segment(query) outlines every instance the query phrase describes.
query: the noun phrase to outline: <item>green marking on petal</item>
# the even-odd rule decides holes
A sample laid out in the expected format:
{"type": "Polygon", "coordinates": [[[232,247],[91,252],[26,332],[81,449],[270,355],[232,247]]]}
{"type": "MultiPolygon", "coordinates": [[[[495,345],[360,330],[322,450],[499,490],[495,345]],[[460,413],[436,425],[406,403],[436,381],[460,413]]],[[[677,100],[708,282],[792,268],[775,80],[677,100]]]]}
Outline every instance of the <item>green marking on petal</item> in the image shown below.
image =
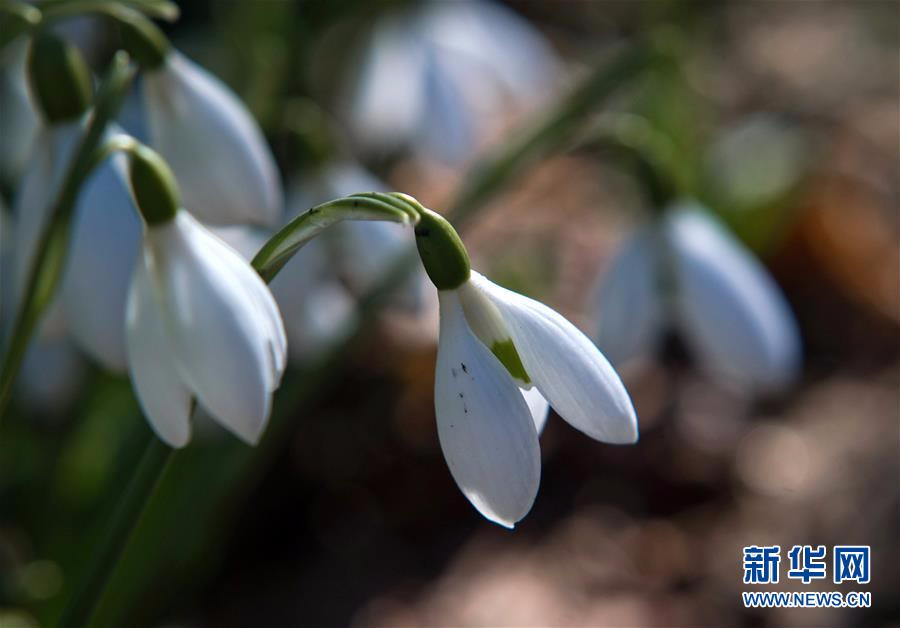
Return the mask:
{"type": "Polygon", "coordinates": [[[513,378],[525,384],[531,384],[531,380],[526,371],[519,355],[511,339],[503,341],[497,341],[492,344],[490,348],[492,353],[497,357],[513,378]]]}

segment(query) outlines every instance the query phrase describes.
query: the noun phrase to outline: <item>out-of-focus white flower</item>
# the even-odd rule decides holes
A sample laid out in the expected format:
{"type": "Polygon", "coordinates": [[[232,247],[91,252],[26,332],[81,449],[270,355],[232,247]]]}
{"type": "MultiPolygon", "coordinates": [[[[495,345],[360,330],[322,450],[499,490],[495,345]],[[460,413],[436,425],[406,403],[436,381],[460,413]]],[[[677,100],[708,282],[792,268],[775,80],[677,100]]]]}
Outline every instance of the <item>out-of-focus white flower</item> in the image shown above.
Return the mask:
{"type": "Polygon", "coordinates": [[[0,54],[0,120],[0,178],[9,181],[17,180],[28,160],[38,132],[39,122],[38,117],[30,102],[26,72],[27,41],[24,37],[12,43],[0,54]]]}
{"type": "MultiPolygon", "coordinates": [[[[41,324],[41,333],[52,335],[65,328],[76,344],[109,370],[123,373],[126,368],[124,340],[124,318],[126,296],[140,236],[140,222],[128,188],[123,156],[117,156],[101,164],[83,186],[74,211],[69,249],[60,295],[50,306],[41,324]]],[[[21,305],[30,269],[34,262],[39,239],[46,226],[74,151],[84,131],[81,121],[42,127],[28,170],[16,199],[15,302],[21,305]]]]}
{"type": "Polygon", "coordinates": [[[147,72],[143,79],[144,107],[151,145],[161,153],[175,172],[185,205],[201,220],[213,224],[253,224],[273,226],[280,220],[283,204],[278,170],[260,129],[246,108],[225,84],[174,50],[168,53],[162,65],[147,72]]]}
{"type": "Polygon", "coordinates": [[[284,327],[274,297],[260,277],[239,253],[206,229],[184,210],[178,210],[173,219],[146,226],[141,255],[134,269],[127,309],[127,353],[131,374],[142,409],[159,437],[174,448],[186,445],[191,435],[190,413],[192,396],[216,420],[249,444],[257,442],[269,418],[272,394],[279,384],[284,370],[287,350],[284,327]]]}
{"type": "MultiPolygon", "coordinates": [[[[17,394],[26,405],[45,413],[58,413],[69,407],[78,392],[84,372],[84,363],[78,353],[65,336],[65,329],[60,324],[53,334],[43,333],[31,343],[25,355],[16,385],[17,394]]],[[[15,313],[13,269],[15,227],[13,217],[9,215],[0,198],[0,347],[5,347],[9,340],[10,326],[15,313]]]]}
{"type": "Polygon", "coordinates": [[[705,210],[695,204],[687,203],[670,209],[660,222],[637,234],[624,246],[599,286],[597,309],[600,345],[618,365],[653,350],[667,323],[674,324],[709,373],[725,384],[753,393],[774,392],[787,386],[796,378],[801,362],[800,336],[795,319],[779,288],[757,259],[705,210]]]}
{"type": "Polygon", "coordinates": [[[637,419],[630,399],[616,372],[595,345],[567,319],[539,302],[498,286],[475,272],[457,289],[440,291],[440,331],[435,388],[435,405],[439,437],[449,468],[461,491],[487,519],[510,528],[530,511],[538,489],[540,474],[539,431],[546,419],[549,404],[569,423],[592,438],[615,444],[634,443],[638,437],[637,419]]]}
{"type": "Polygon", "coordinates": [[[350,129],[357,141],[367,150],[391,150],[400,147],[413,147],[454,166],[471,155],[484,128],[476,124],[513,101],[519,104],[532,104],[551,87],[559,75],[560,62],[542,36],[522,18],[498,3],[481,0],[471,0],[466,2],[426,2],[405,10],[385,15],[374,26],[369,44],[362,50],[360,73],[353,77],[348,96],[350,129]]]}
{"type": "MultiPolygon", "coordinates": [[[[306,243],[281,270],[271,282],[270,288],[280,308],[288,340],[290,361],[300,364],[307,362],[324,350],[334,345],[350,327],[356,315],[355,300],[335,275],[329,256],[321,239],[315,239],[306,243]]],[[[238,251],[246,260],[251,260],[266,242],[268,234],[260,230],[242,226],[212,227],[213,232],[238,251]]]]}
{"type": "Polygon", "coordinates": [[[116,155],[98,167],[82,189],[75,212],[66,267],[60,296],[67,327],[75,343],[110,371],[125,372],[127,365],[124,336],[126,304],[131,274],[139,248],[141,233],[141,224],[129,190],[124,156],[116,155]]]}

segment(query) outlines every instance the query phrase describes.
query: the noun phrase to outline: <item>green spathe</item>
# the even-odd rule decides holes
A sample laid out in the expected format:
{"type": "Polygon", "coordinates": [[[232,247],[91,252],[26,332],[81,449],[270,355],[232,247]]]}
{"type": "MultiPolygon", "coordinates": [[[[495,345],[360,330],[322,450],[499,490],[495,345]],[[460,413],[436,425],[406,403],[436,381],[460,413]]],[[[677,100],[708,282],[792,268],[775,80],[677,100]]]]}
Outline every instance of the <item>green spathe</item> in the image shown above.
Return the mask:
{"type": "Polygon", "coordinates": [[[129,171],[132,190],[137,205],[148,226],[165,222],[174,218],[180,204],[178,188],[173,173],[161,156],[150,148],[143,145],[138,145],[129,151],[130,163],[129,171]]]}
{"type": "Polygon", "coordinates": [[[471,268],[467,252],[455,230],[446,219],[429,209],[420,206],[419,211],[420,217],[415,229],[416,243],[420,258],[428,276],[438,290],[450,290],[458,288],[469,279],[471,268]]]}
{"type": "Polygon", "coordinates": [[[77,119],[89,108],[92,98],[90,72],[81,54],[75,47],[58,37],[47,32],[42,32],[33,39],[29,59],[29,78],[33,93],[45,119],[51,125],[77,119]]]}

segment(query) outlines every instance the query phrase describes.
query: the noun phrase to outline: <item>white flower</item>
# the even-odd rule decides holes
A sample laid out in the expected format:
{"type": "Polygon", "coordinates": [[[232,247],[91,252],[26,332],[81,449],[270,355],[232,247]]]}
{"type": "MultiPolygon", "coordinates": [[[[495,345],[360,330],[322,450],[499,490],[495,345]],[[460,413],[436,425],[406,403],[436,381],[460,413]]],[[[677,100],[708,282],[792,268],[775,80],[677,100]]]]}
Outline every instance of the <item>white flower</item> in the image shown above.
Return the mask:
{"type": "Polygon", "coordinates": [[[796,321],[779,288],[757,259],[705,210],[693,204],[683,204],[668,211],[662,222],[634,236],[615,259],[598,292],[599,344],[619,364],[654,350],[667,322],[675,325],[707,371],[723,383],[753,393],[777,392],[796,378],[801,362],[801,343],[796,321]]]}
{"type": "Polygon", "coordinates": [[[249,444],[257,442],[268,420],[272,394],[280,382],[285,367],[286,339],[281,317],[268,287],[239,253],[213,235],[184,210],[178,210],[174,219],[146,227],[142,254],[135,267],[128,304],[126,341],[129,365],[140,404],[157,435],[172,447],[183,447],[191,437],[190,413],[192,396],[214,418],[249,444]]]}
{"type": "Polygon", "coordinates": [[[425,2],[403,12],[389,13],[375,24],[369,45],[363,50],[360,72],[350,90],[348,116],[352,133],[365,149],[389,150],[410,145],[449,164],[456,164],[470,156],[485,127],[477,123],[503,111],[511,99],[521,104],[534,103],[537,95],[547,93],[559,73],[559,63],[554,53],[539,33],[512,11],[495,2],[472,0],[465,2],[425,2]]]}
{"type": "MultiPolygon", "coordinates": [[[[51,333],[65,328],[76,344],[109,370],[123,373],[126,368],[124,337],[125,300],[140,236],[140,222],[129,191],[123,156],[116,156],[101,164],[82,187],[74,212],[69,250],[59,297],[52,303],[42,322],[42,334],[51,333]]],[[[82,121],[41,128],[32,159],[16,199],[15,296],[16,303],[21,303],[29,271],[35,260],[36,249],[42,232],[45,228],[71,159],[83,132],[82,121]]]]}
{"type": "Polygon", "coordinates": [[[227,86],[179,53],[171,51],[161,66],[148,72],[143,80],[144,104],[151,144],[167,161],[176,175],[185,205],[201,220],[213,224],[256,224],[272,226],[281,218],[282,204],[279,174],[272,155],[258,126],[244,106],[227,86]]]}
{"type": "Polygon", "coordinates": [[[570,424],[593,438],[615,444],[634,443],[638,437],[637,421],[632,403],[617,374],[594,344],[568,320],[543,304],[500,287],[473,271],[469,280],[455,290],[440,291],[440,332],[435,385],[435,404],[440,444],[453,476],[463,493],[487,519],[510,528],[530,510],[537,492],[540,476],[539,430],[546,419],[548,403],[570,424]]]}

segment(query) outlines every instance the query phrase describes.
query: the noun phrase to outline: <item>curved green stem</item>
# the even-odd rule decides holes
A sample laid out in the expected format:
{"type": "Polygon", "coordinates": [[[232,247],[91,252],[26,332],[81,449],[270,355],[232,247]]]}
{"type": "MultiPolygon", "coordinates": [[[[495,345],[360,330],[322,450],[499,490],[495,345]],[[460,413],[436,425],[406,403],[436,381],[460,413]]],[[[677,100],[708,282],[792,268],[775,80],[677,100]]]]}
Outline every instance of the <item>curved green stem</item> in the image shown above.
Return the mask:
{"type": "Polygon", "coordinates": [[[23,301],[18,308],[10,330],[9,339],[0,369],[0,418],[4,413],[12,393],[12,387],[33,333],[42,314],[51,301],[61,279],[68,246],[70,224],[80,189],[96,164],[95,155],[108,125],[115,117],[136,72],[125,53],[118,53],[98,91],[93,116],[84,136],[70,164],[45,226],[41,234],[22,294],[23,301]]]}
{"type": "Polygon", "coordinates": [[[598,124],[581,139],[575,148],[597,148],[607,153],[631,167],[650,203],[650,210],[655,213],[662,212],[678,194],[678,188],[675,177],[671,175],[677,158],[674,145],[669,138],[655,130],[645,118],[630,114],[617,114],[600,120],[598,124]]]}
{"type": "Polygon", "coordinates": [[[40,24],[42,17],[41,10],[21,0],[0,0],[0,51],[20,35],[40,24]]]}
{"type": "Polygon", "coordinates": [[[361,193],[323,203],[308,210],[293,220],[266,242],[251,263],[264,280],[270,281],[287,262],[301,247],[328,227],[345,220],[374,220],[391,221],[406,224],[415,224],[418,220],[418,212],[405,195],[384,193],[361,193]]]}
{"type": "Polygon", "coordinates": [[[174,21],[179,18],[180,12],[178,5],[167,0],[123,0],[119,2],[111,2],[107,0],[48,0],[42,6],[45,20],[53,20],[66,18],[87,13],[101,14],[116,18],[118,9],[125,8],[138,11],[149,17],[169,21],[174,21]]]}

